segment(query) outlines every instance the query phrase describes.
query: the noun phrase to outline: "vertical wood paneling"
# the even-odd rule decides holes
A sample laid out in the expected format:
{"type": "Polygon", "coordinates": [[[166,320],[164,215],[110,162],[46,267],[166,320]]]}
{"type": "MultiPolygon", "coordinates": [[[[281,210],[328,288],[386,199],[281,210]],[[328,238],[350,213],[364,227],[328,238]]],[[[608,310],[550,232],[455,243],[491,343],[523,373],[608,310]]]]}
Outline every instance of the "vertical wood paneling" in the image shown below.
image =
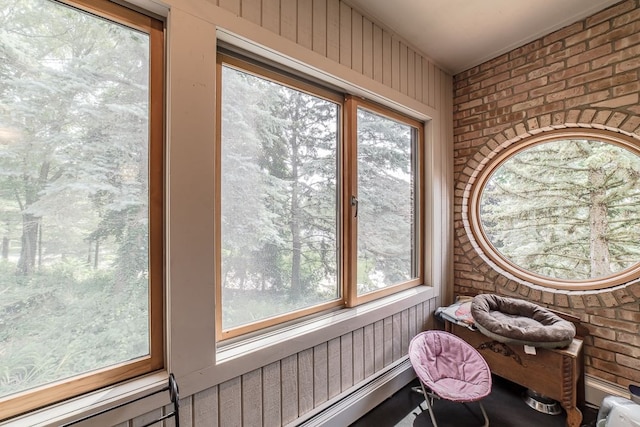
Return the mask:
{"type": "Polygon", "coordinates": [[[242,394],[242,421],[244,425],[253,426],[253,425],[258,426],[263,425],[262,414],[263,416],[262,395],[262,369],[256,369],[242,376],[241,386],[242,394]]]}
{"type": "Polygon", "coordinates": [[[295,42],[297,41],[297,0],[281,0],[280,15],[280,34],[284,37],[295,42]]]}
{"type": "Polygon", "coordinates": [[[351,52],[352,50],[351,59],[352,61],[351,68],[358,73],[362,73],[363,49],[363,16],[354,10],[351,11],[352,18],[352,33],[351,52]]]}
{"type": "Polygon", "coordinates": [[[381,28],[373,23],[373,31],[372,35],[373,41],[372,51],[373,59],[373,79],[381,83],[383,82],[383,32],[381,28]]]}
{"type": "MultiPolygon", "coordinates": [[[[397,313],[392,316],[392,360],[396,360],[401,357],[402,335],[401,313],[397,313]]],[[[389,362],[385,357],[385,365],[389,363],[389,362]]],[[[387,339],[386,328],[385,330],[385,340],[387,339]]]]}
{"type": "Polygon", "coordinates": [[[364,75],[370,78],[373,78],[373,25],[371,21],[363,17],[362,22],[362,71],[364,75]]]}
{"type": "Polygon", "coordinates": [[[314,366],[314,406],[318,406],[328,400],[328,352],[327,343],[323,343],[314,347],[314,356],[313,360],[314,366]]]}
{"type": "Polygon", "coordinates": [[[341,7],[341,3],[337,0],[327,0],[327,57],[336,62],[340,62],[340,29],[341,7]]]}
{"type": "Polygon", "coordinates": [[[356,330],[352,332],[353,342],[353,383],[356,384],[364,379],[364,336],[363,338],[364,332],[362,328],[356,330]]]}
{"type": "Polygon", "coordinates": [[[382,41],[383,45],[383,49],[382,53],[383,57],[383,84],[389,87],[393,86],[392,85],[392,74],[393,50],[392,46],[393,44],[391,36],[388,32],[384,31],[382,41]]]}
{"type": "MultiPolygon", "coordinates": [[[[192,395],[187,397],[179,400],[179,424],[182,426],[191,426],[194,424],[193,415],[193,399],[192,395]]],[[[176,424],[175,417],[171,417],[165,421],[164,427],[175,427],[176,424]]],[[[164,415],[171,413],[174,409],[173,405],[168,405],[164,407],[164,415]]],[[[217,418],[215,421],[217,422],[217,418]]]]}
{"type": "Polygon", "coordinates": [[[371,324],[364,327],[364,335],[363,340],[364,344],[364,373],[365,377],[369,377],[371,375],[375,372],[375,355],[376,353],[375,348],[374,325],[371,324]]]}
{"type": "Polygon", "coordinates": [[[350,333],[342,335],[340,339],[341,349],[341,390],[343,391],[347,389],[353,385],[353,345],[352,336],[350,333]]]}
{"type": "Polygon", "coordinates": [[[409,312],[407,308],[401,312],[401,354],[402,356],[406,355],[408,351],[409,338],[409,312]]]}
{"type": "Polygon", "coordinates": [[[408,48],[405,44],[401,42],[399,47],[400,55],[399,63],[400,83],[400,91],[404,94],[408,94],[408,65],[407,67],[408,48]]]}
{"type": "Polygon", "coordinates": [[[242,410],[241,403],[242,399],[241,384],[241,380],[240,376],[219,384],[219,417],[221,426],[238,426],[242,424],[242,410]]]}
{"type": "Polygon", "coordinates": [[[422,102],[428,105],[432,106],[429,101],[429,90],[430,86],[429,81],[429,61],[423,57],[422,62],[422,90],[423,88],[422,102]]]}
{"type": "Polygon", "coordinates": [[[262,13],[261,8],[261,0],[241,0],[241,16],[246,19],[258,25],[261,25],[261,17],[262,13]]]}
{"type": "Polygon", "coordinates": [[[113,426],[111,427],[130,427],[130,425],[129,421],[127,421],[113,426]]]}
{"type": "Polygon", "coordinates": [[[339,53],[340,63],[348,67],[351,67],[351,48],[352,44],[351,39],[352,36],[351,31],[352,20],[351,15],[351,8],[340,1],[340,18],[339,43],[340,49],[339,53]]]}
{"type": "Polygon", "coordinates": [[[162,408],[157,409],[152,411],[135,418],[131,422],[131,427],[138,427],[143,426],[162,416],[162,408]]]}
{"type": "Polygon", "coordinates": [[[229,11],[236,15],[240,15],[240,0],[219,0],[219,6],[224,9],[229,11]]]}
{"type": "Polygon", "coordinates": [[[424,303],[422,303],[417,306],[416,305],[417,325],[417,329],[416,333],[419,333],[425,330],[424,314],[423,309],[424,311],[424,303]]]}
{"type": "Polygon", "coordinates": [[[385,342],[384,339],[384,322],[385,321],[381,320],[374,323],[374,342],[375,348],[374,367],[376,373],[384,367],[385,342]]]}
{"type": "Polygon", "coordinates": [[[409,322],[409,340],[411,340],[418,332],[417,308],[416,306],[415,306],[409,308],[408,312],[409,322]]]}
{"type": "Polygon", "coordinates": [[[383,333],[384,337],[383,341],[384,355],[384,366],[386,366],[393,362],[393,350],[396,345],[394,341],[393,330],[393,322],[392,317],[388,317],[383,320],[383,326],[384,330],[383,333]]]}
{"type": "Polygon", "coordinates": [[[261,11],[262,15],[261,19],[262,23],[262,27],[271,31],[276,34],[280,34],[280,0],[262,0],[261,5],[262,3],[261,11]]]}
{"type": "Polygon", "coordinates": [[[340,393],[341,389],[341,373],[340,344],[340,337],[328,341],[328,387],[329,399],[340,393]]]}
{"type": "Polygon", "coordinates": [[[262,370],[263,400],[263,417],[264,427],[274,427],[282,425],[281,399],[281,381],[280,362],[278,361],[265,366],[262,370]]]}
{"type": "Polygon", "coordinates": [[[312,28],[313,34],[312,45],[312,49],[316,52],[324,56],[327,56],[327,0],[313,0],[313,21],[312,28]]]}
{"type": "Polygon", "coordinates": [[[435,108],[436,103],[435,100],[435,75],[436,69],[433,63],[429,61],[429,101],[428,105],[429,105],[435,108]]]}
{"type": "Polygon", "coordinates": [[[400,42],[396,38],[392,37],[391,42],[391,87],[396,90],[400,91],[401,87],[400,76],[400,42]]]}
{"type": "Polygon", "coordinates": [[[281,360],[282,399],[282,420],[283,424],[290,423],[298,417],[298,389],[297,354],[293,355],[281,360]]]}
{"type": "Polygon", "coordinates": [[[298,376],[299,380],[298,391],[299,404],[298,405],[300,414],[306,413],[314,408],[314,390],[313,377],[314,373],[313,358],[313,349],[311,348],[298,353],[298,376]]]}
{"type": "Polygon", "coordinates": [[[414,73],[415,77],[415,96],[416,100],[422,102],[423,98],[422,79],[423,79],[422,72],[422,64],[423,58],[416,52],[414,64],[415,69],[414,73]]]}
{"type": "Polygon", "coordinates": [[[193,411],[194,425],[195,427],[206,426],[217,427],[219,418],[218,411],[218,387],[216,386],[198,393],[193,396],[193,411]]]}
{"type": "Polygon", "coordinates": [[[416,78],[415,77],[415,62],[416,54],[410,47],[407,51],[407,95],[414,99],[416,98],[415,86],[416,88],[415,82],[416,78]]]}
{"type": "Polygon", "coordinates": [[[312,51],[313,41],[313,5],[312,0],[297,0],[297,43],[302,46],[312,51]]]}

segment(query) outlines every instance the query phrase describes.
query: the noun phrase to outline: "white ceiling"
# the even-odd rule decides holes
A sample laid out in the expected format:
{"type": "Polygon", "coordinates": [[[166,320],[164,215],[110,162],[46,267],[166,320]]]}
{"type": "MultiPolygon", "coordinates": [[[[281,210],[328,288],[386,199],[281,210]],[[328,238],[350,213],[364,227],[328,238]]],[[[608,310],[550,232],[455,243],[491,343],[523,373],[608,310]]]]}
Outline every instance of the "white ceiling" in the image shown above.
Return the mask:
{"type": "Polygon", "coordinates": [[[353,7],[407,41],[413,47],[424,53],[444,69],[454,75],[582,19],[621,1],[619,0],[345,0],[353,7]]]}

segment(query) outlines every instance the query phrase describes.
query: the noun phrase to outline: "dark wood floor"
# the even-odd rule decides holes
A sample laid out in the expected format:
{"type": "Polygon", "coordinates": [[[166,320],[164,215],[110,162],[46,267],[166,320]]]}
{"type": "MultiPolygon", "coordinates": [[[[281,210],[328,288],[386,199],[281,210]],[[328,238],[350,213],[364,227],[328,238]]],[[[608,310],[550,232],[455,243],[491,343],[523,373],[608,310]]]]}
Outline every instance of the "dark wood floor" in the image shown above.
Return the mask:
{"type": "MultiPolygon", "coordinates": [[[[558,415],[549,415],[541,413],[529,407],[524,401],[522,397],[525,391],[523,387],[495,376],[491,395],[484,399],[483,403],[489,417],[491,427],[565,427],[566,417],[564,412],[558,415]]],[[[430,427],[432,424],[422,395],[411,390],[412,386],[418,385],[417,379],[357,421],[350,427],[430,427]]],[[[436,417],[439,427],[474,427],[482,425],[482,417],[478,403],[471,403],[467,405],[440,400],[434,403],[436,417]]],[[[587,408],[583,413],[583,426],[594,427],[597,414],[597,409],[587,408]]]]}

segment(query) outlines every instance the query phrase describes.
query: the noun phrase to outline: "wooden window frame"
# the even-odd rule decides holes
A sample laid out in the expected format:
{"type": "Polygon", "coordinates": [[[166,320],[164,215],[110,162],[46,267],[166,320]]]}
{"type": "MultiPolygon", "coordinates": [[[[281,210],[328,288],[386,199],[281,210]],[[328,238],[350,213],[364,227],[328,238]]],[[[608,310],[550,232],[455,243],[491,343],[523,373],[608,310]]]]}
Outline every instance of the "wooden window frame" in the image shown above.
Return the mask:
{"type": "Polygon", "coordinates": [[[627,283],[640,277],[640,262],[633,265],[617,273],[594,279],[574,280],[551,278],[531,272],[517,265],[501,254],[493,245],[485,233],[480,220],[480,203],[483,189],[493,172],[515,155],[533,146],[564,139],[594,139],[624,148],[640,156],[640,142],[634,138],[604,130],[594,129],[571,128],[544,132],[540,134],[527,138],[503,150],[489,162],[479,174],[472,186],[469,198],[469,225],[473,237],[480,248],[487,257],[501,269],[526,282],[552,289],[581,291],[603,289],[627,283]]]}
{"type": "Polygon", "coordinates": [[[149,354],[128,362],[123,362],[113,366],[99,369],[0,398],[0,419],[9,418],[145,374],[162,369],[164,365],[164,190],[164,78],[165,61],[164,32],[164,22],[112,2],[101,0],[54,0],[57,2],[143,32],[149,35],[150,70],[149,79],[149,254],[149,335],[150,343],[149,354]]]}
{"type": "Polygon", "coordinates": [[[347,181],[344,186],[343,203],[345,207],[343,221],[345,229],[343,239],[345,271],[348,276],[345,281],[347,285],[345,303],[347,307],[352,307],[420,285],[424,283],[424,262],[423,264],[425,218],[423,210],[424,192],[424,130],[421,122],[367,100],[349,95],[346,100],[346,131],[347,137],[344,143],[346,151],[344,169],[349,172],[346,177],[347,181]],[[358,198],[357,176],[358,172],[357,155],[358,150],[357,131],[357,109],[363,109],[407,125],[416,131],[415,151],[412,156],[416,164],[414,168],[415,188],[415,197],[414,204],[416,223],[414,224],[415,242],[413,261],[415,265],[415,278],[360,295],[357,291],[357,250],[358,220],[355,213],[355,209],[350,202],[352,196],[358,198]]]}
{"type": "Polygon", "coordinates": [[[289,73],[232,53],[219,53],[217,55],[216,77],[216,124],[215,165],[216,172],[215,193],[215,223],[214,227],[215,251],[215,337],[218,342],[236,338],[293,322],[307,316],[342,307],[352,307],[387,296],[424,283],[424,245],[425,215],[423,203],[425,199],[424,171],[424,160],[425,140],[424,123],[385,107],[364,99],[337,93],[318,84],[297,77],[294,72],[289,73]],[[338,261],[338,281],[340,297],[335,300],[225,330],[222,327],[222,251],[221,222],[222,204],[221,171],[222,133],[222,70],[223,64],[247,73],[338,103],[340,107],[339,120],[341,124],[338,144],[337,185],[337,236],[339,252],[338,261]],[[413,156],[415,161],[416,197],[415,250],[414,257],[416,278],[357,296],[357,219],[350,201],[352,195],[357,196],[357,122],[357,108],[362,108],[411,126],[416,132],[416,151],[413,156]]]}

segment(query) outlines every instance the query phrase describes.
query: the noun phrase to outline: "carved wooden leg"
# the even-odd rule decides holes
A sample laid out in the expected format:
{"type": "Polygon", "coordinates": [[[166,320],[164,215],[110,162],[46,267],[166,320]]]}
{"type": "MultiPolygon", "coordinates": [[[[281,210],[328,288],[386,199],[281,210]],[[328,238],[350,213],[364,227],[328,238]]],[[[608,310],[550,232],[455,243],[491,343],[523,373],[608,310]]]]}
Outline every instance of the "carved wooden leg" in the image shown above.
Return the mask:
{"type": "Polygon", "coordinates": [[[583,417],[581,412],[578,408],[574,407],[563,407],[566,411],[567,415],[566,423],[567,427],[580,427],[583,417]]]}

